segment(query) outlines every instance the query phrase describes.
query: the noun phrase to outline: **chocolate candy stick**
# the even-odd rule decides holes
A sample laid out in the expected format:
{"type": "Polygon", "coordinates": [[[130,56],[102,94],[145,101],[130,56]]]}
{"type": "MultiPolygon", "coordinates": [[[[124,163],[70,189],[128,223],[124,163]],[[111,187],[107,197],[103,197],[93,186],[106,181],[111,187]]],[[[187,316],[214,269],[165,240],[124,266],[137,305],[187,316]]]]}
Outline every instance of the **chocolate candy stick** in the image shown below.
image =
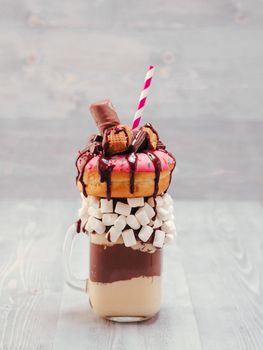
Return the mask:
{"type": "Polygon", "coordinates": [[[109,128],[120,124],[120,121],[114,108],[110,100],[108,99],[92,104],[91,104],[89,108],[93,118],[101,134],[103,135],[105,130],[109,128]]]}

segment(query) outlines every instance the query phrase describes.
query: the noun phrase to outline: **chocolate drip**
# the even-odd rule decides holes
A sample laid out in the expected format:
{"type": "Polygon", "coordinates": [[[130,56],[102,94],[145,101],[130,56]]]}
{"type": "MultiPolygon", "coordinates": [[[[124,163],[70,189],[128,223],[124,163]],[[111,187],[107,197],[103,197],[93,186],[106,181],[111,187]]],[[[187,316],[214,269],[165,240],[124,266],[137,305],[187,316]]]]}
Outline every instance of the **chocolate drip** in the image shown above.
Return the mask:
{"type": "Polygon", "coordinates": [[[160,276],[161,272],[161,258],[162,254],[160,249],[158,249],[153,253],[141,252],[141,251],[126,247],[122,244],[116,244],[112,246],[107,246],[90,243],[90,279],[95,282],[110,283],[121,280],[127,280],[138,277],[143,276],[147,277],[160,276]]]}
{"type": "Polygon", "coordinates": [[[111,173],[114,167],[114,163],[113,165],[110,160],[102,156],[104,155],[100,155],[99,157],[98,164],[98,169],[100,176],[100,181],[102,182],[106,182],[106,186],[107,188],[106,192],[107,196],[107,199],[110,200],[111,196],[111,173]]]}
{"type": "Polygon", "coordinates": [[[145,151],[145,152],[149,158],[152,162],[154,166],[155,170],[155,175],[154,184],[155,182],[154,188],[153,197],[157,197],[156,196],[158,193],[159,187],[159,183],[161,168],[161,162],[157,155],[151,152],[147,151],[145,151]]]}
{"type": "Polygon", "coordinates": [[[157,206],[156,199],[157,198],[153,197],[154,202],[154,206],[153,209],[155,213],[154,217],[152,219],[154,222],[157,216],[157,206]]]}
{"type": "Polygon", "coordinates": [[[82,186],[82,191],[84,196],[87,197],[86,187],[83,179],[84,177],[85,167],[94,156],[94,155],[85,150],[84,152],[80,153],[79,157],[77,159],[75,164],[77,168],[78,173],[76,178],[76,182],[80,182],[82,186]]]}
{"type": "Polygon", "coordinates": [[[76,232],[79,233],[80,233],[81,229],[81,219],[79,219],[76,223],[76,232]]]}
{"type": "Polygon", "coordinates": [[[134,193],[134,189],[135,175],[137,164],[137,154],[134,152],[132,152],[132,153],[126,156],[126,158],[129,164],[130,170],[130,193],[134,193]]]}

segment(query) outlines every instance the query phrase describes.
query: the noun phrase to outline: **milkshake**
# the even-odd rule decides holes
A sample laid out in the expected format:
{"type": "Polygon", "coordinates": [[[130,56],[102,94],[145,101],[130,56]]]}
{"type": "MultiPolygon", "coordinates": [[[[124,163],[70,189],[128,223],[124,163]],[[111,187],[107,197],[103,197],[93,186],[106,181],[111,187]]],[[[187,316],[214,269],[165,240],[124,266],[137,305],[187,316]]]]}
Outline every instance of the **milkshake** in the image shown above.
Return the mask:
{"type": "Polygon", "coordinates": [[[90,105],[90,112],[98,128],[98,135],[92,135],[83,151],[79,152],[76,162],[77,172],[76,182],[82,196],[82,206],[79,211],[79,219],[77,223],[77,232],[84,232],[90,236],[90,275],[87,281],[86,289],[93,311],[100,316],[112,320],[142,320],[154,316],[160,309],[161,291],[162,247],[172,241],[175,231],[173,208],[173,202],[167,191],[171,181],[176,162],[174,156],[167,151],[157,132],[150,123],[134,129],[122,124],[110,101],[106,100],[90,105]]]}

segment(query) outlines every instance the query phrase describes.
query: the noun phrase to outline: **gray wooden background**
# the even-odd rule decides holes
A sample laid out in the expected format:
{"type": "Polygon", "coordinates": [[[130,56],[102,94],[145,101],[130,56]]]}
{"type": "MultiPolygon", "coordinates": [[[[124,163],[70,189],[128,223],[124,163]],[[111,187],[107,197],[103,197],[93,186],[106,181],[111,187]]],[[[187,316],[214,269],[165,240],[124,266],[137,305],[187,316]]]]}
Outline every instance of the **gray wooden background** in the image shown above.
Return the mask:
{"type": "Polygon", "coordinates": [[[0,0],[0,241],[0,349],[141,349],[212,350],[263,349],[263,343],[263,229],[263,179],[263,121],[262,112],[263,90],[263,0],[191,0],[107,0],[0,0]],[[157,66],[151,92],[145,109],[144,120],[152,122],[160,131],[160,135],[177,158],[177,168],[171,192],[175,199],[178,235],[177,243],[165,251],[163,307],[158,317],[144,324],[119,325],[99,320],[90,311],[86,296],[69,290],[63,283],[61,248],[66,228],[76,219],[80,197],[74,185],[76,151],[84,145],[88,134],[96,130],[87,108],[90,103],[107,97],[111,99],[124,123],[131,123],[148,64],[157,66]]]}

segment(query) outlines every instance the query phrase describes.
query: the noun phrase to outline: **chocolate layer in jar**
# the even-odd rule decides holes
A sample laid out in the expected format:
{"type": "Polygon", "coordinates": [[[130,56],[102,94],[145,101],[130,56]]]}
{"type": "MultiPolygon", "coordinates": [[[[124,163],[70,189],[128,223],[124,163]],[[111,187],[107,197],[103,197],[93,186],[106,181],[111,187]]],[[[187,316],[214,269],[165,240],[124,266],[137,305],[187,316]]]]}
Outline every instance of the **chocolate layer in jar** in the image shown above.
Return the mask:
{"type": "Polygon", "coordinates": [[[129,280],[138,277],[146,277],[161,276],[161,263],[162,253],[160,249],[157,249],[154,253],[143,252],[137,249],[128,248],[123,244],[116,244],[109,246],[98,244],[90,243],[90,280],[94,282],[107,283],[111,283],[117,281],[129,280]]]}

